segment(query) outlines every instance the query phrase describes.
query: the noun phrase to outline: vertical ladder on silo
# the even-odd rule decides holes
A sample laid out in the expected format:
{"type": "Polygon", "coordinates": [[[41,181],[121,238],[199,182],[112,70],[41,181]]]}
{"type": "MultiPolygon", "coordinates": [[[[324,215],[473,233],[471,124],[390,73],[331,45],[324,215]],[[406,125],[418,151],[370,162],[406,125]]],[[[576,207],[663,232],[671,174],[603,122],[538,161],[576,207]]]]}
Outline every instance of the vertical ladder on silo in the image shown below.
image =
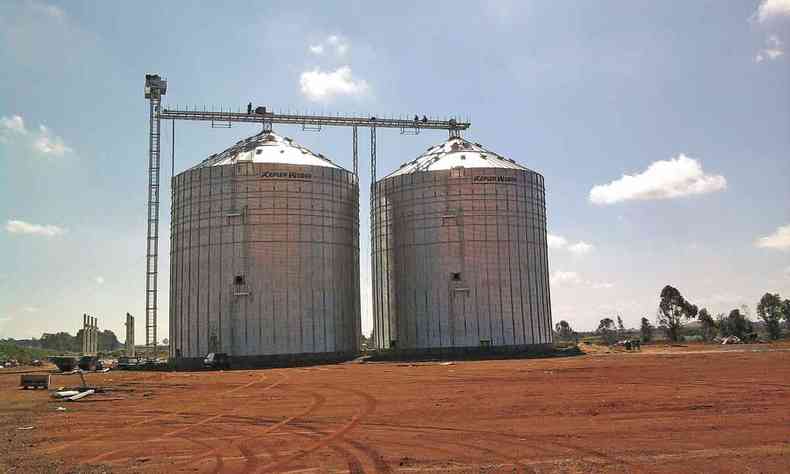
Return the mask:
{"type": "Polygon", "coordinates": [[[161,96],[166,93],[167,83],[157,75],[146,75],[145,96],[149,101],[149,171],[147,233],[146,270],[146,343],[149,358],[155,358],[157,353],[157,296],[159,217],[160,169],[160,115],[161,96]]]}

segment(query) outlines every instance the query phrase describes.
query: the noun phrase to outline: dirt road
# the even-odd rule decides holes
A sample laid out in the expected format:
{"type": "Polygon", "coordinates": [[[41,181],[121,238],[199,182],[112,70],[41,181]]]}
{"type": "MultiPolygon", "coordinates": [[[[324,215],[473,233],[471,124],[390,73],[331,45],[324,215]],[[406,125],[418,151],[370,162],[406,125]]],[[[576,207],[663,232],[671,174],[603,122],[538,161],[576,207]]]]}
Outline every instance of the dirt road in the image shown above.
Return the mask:
{"type": "MultiPolygon", "coordinates": [[[[790,345],[744,346],[722,352],[719,346],[697,346],[568,358],[444,363],[372,363],[251,371],[174,373],[114,372],[89,376],[91,383],[115,387],[117,392],[70,404],[49,402],[47,394],[15,390],[18,376],[0,374],[0,430],[10,450],[0,456],[0,469],[17,471],[208,472],[416,472],[790,472],[790,345]]],[[[74,384],[75,380],[55,376],[55,384],[74,384]]]]}

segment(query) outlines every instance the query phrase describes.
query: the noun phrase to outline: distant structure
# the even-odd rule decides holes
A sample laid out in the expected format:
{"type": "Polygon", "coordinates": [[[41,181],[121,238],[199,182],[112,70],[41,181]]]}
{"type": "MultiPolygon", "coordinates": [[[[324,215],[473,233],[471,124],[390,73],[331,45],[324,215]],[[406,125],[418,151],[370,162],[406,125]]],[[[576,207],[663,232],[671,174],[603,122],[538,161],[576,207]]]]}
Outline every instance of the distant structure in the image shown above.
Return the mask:
{"type": "Polygon", "coordinates": [[[552,343],[544,179],[539,173],[460,137],[451,137],[448,141],[428,148],[426,152],[375,183],[372,232],[374,332],[376,348],[410,351],[451,350],[469,348],[505,351],[552,343]]]}
{"type": "Polygon", "coordinates": [[[170,352],[179,367],[199,366],[208,352],[229,353],[235,366],[255,366],[276,360],[348,358],[358,351],[360,328],[359,285],[359,189],[356,175],[323,156],[267,129],[173,177],[171,244],[170,352]]]}
{"type": "Polygon", "coordinates": [[[130,314],[126,312],[126,320],[125,325],[126,329],[125,350],[127,356],[131,357],[135,357],[135,347],[134,334],[135,330],[134,323],[134,317],[130,314]]]}
{"type": "Polygon", "coordinates": [[[97,318],[84,314],[83,319],[82,348],[82,353],[86,355],[95,355],[98,351],[98,331],[97,318]]]}

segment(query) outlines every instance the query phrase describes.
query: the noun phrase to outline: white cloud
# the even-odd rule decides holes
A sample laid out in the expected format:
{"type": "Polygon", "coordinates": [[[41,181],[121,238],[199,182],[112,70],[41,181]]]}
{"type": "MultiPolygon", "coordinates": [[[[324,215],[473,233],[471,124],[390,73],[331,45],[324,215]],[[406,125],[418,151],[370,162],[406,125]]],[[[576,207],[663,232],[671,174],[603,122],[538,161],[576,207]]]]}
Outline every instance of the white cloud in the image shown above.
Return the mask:
{"type": "Polygon", "coordinates": [[[763,0],[759,5],[756,14],[755,14],[758,21],[762,23],[785,16],[790,16],[790,0],[763,0]]]}
{"type": "Polygon", "coordinates": [[[10,117],[0,117],[0,142],[6,143],[10,143],[17,140],[25,146],[29,146],[35,151],[42,154],[56,156],[60,157],[73,150],[65,144],[61,137],[53,135],[49,129],[44,125],[40,125],[38,130],[34,133],[30,133],[26,127],[23,117],[19,115],[14,115],[10,117]]]}
{"type": "Polygon", "coordinates": [[[551,234],[547,234],[547,239],[548,247],[551,249],[560,249],[564,248],[567,244],[567,239],[561,236],[551,234]]]}
{"type": "Polygon", "coordinates": [[[323,72],[317,68],[311,71],[302,72],[300,79],[301,92],[310,100],[315,101],[326,101],[338,96],[358,96],[366,93],[368,89],[368,85],[366,81],[354,77],[349,66],[343,66],[334,71],[328,72],[323,72]]]}
{"type": "Polygon", "coordinates": [[[96,276],[94,279],[94,280],[97,284],[101,285],[105,283],[105,279],[101,276],[96,276]]]}
{"type": "Polygon", "coordinates": [[[581,278],[577,272],[569,271],[554,271],[550,276],[550,283],[553,285],[557,285],[559,286],[567,284],[577,284],[582,282],[581,278]]]}
{"type": "Polygon", "coordinates": [[[766,60],[772,61],[780,57],[784,54],[784,45],[777,35],[770,35],[766,41],[766,47],[758,52],[755,57],[755,62],[761,63],[766,60]]]}
{"type": "Polygon", "coordinates": [[[42,124],[39,129],[39,134],[33,144],[34,149],[44,154],[49,154],[60,157],[66,153],[72,151],[71,147],[66,146],[61,138],[57,136],[52,136],[47,128],[42,124]]]}
{"type": "Polygon", "coordinates": [[[790,250],[790,224],[778,227],[774,233],[767,236],[761,237],[756,240],[755,245],[761,248],[768,248],[780,250],[790,250]]]}
{"type": "Polygon", "coordinates": [[[27,130],[25,126],[24,121],[22,117],[18,115],[14,115],[10,117],[0,117],[0,131],[6,131],[6,132],[24,135],[27,134],[27,130]]]}
{"type": "Polygon", "coordinates": [[[626,175],[607,184],[594,186],[590,191],[589,198],[592,203],[603,205],[632,200],[666,199],[708,193],[725,189],[727,184],[724,176],[705,174],[699,161],[682,154],[669,160],[660,160],[653,163],[643,172],[635,175],[626,175]]]}
{"type": "Polygon", "coordinates": [[[309,45],[308,48],[311,53],[317,55],[322,55],[328,51],[332,51],[337,56],[344,56],[348,51],[350,47],[348,40],[341,36],[337,35],[330,35],[324,40],[317,44],[309,45]]]}
{"type": "Polygon", "coordinates": [[[53,225],[44,225],[34,224],[19,220],[8,220],[5,228],[7,232],[14,234],[22,234],[37,235],[51,237],[63,234],[66,229],[53,225]]]}
{"type": "Polygon", "coordinates": [[[327,38],[327,43],[333,47],[337,55],[342,56],[347,52],[349,47],[349,43],[344,39],[336,35],[332,35],[327,38]]]}
{"type": "Polygon", "coordinates": [[[57,20],[62,21],[65,17],[65,12],[60,8],[56,6],[32,0],[28,0],[27,3],[30,8],[34,11],[57,20]]]}
{"type": "Polygon", "coordinates": [[[784,54],[784,51],[781,49],[762,49],[755,57],[755,62],[762,62],[765,60],[774,60],[778,58],[784,54]]]}
{"type": "Polygon", "coordinates": [[[610,289],[614,287],[614,284],[609,282],[595,282],[584,279],[578,272],[572,271],[554,271],[550,276],[550,284],[554,286],[582,286],[594,289],[610,289]]]}
{"type": "Polygon", "coordinates": [[[590,244],[583,241],[579,242],[569,246],[568,249],[570,252],[576,255],[583,255],[588,253],[594,249],[594,246],[590,244]]]}
{"type": "Polygon", "coordinates": [[[594,249],[593,245],[583,241],[580,241],[572,244],[563,236],[548,233],[547,236],[547,242],[549,249],[556,250],[567,250],[577,256],[583,255],[588,253],[594,249]]]}

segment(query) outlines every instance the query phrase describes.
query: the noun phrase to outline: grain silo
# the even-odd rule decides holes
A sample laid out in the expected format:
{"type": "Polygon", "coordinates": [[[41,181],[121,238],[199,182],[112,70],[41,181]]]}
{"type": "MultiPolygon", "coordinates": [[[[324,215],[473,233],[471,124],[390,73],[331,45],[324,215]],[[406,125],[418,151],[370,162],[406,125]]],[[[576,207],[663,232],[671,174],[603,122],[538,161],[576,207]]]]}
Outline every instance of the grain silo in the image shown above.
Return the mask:
{"type": "Polygon", "coordinates": [[[426,152],[376,183],[373,228],[373,274],[374,344],[380,348],[393,348],[404,351],[439,351],[469,348],[500,350],[517,350],[552,343],[552,332],[548,269],[544,180],[541,175],[474,143],[457,137],[429,148],[426,152]]]}
{"type": "Polygon", "coordinates": [[[208,352],[228,352],[234,366],[266,364],[277,360],[342,358],[357,353],[359,337],[359,256],[358,177],[324,157],[268,130],[240,142],[172,178],[172,205],[170,289],[170,351],[180,367],[198,366],[208,352]]]}

